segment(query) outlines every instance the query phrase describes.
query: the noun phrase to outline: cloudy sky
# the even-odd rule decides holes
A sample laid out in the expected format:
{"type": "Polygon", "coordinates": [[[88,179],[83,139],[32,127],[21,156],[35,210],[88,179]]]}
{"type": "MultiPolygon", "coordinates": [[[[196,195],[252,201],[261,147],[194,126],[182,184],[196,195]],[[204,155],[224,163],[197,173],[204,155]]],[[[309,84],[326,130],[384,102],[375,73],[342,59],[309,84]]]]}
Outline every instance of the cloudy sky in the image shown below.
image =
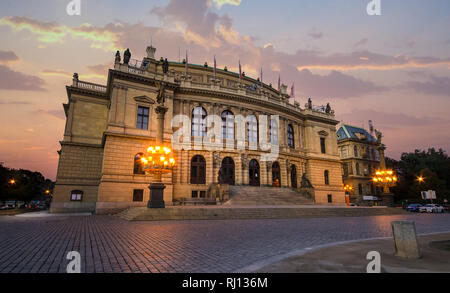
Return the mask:
{"type": "Polygon", "coordinates": [[[10,167],[36,170],[54,179],[56,174],[59,144],[63,134],[65,122],[62,103],[68,102],[64,86],[71,83],[72,73],[78,72],[82,80],[106,84],[107,69],[112,65],[115,51],[130,48],[134,58],[141,59],[151,39],[157,50],[157,57],[163,56],[175,61],[188,49],[190,62],[199,64],[212,63],[215,54],[219,66],[237,70],[239,58],[247,75],[257,77],[262,66],[264,74],[264,82],[276,84],[279,73],[283,82],[290,86],[295,82],[296,100],[303,105],[310,96],[315,104],[330,103],[336,111],[338,120],[354,125],[367,127],[369,118],[384,133],[388,156],[398,159],[403,152],[419,148],[438,147],[450,152],[450,8],[450,0],[381,0],[382,16],[369,16],[366,12],[367,0],[157,0],[81,0],[81,16],[69,16],[65,10],[70,0],[1,0],[0,5],[0,160],[10,167]]]}

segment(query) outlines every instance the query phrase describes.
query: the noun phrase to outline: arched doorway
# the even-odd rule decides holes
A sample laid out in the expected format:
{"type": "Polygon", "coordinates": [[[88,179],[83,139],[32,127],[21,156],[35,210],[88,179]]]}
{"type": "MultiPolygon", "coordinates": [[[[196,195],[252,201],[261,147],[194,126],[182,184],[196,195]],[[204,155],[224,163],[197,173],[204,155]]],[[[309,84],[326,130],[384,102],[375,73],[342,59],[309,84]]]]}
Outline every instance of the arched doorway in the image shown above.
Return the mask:
{"type": "Polygon", "coordinates": [[[249,185],[252,186],[260,186],[260,168],[259,164],[256,159],[255,161],[254,159],[249,162],[249,185]]]}
{"type": "Polygon", "coordinates": [[[291,171],[290,169],[291,177],[291,184],[292,188],[297,188],[297,174],[296,167],[295,165],[291,165],[291,171]]]}
{"type": "Polygon", "coordinates": [[[219,175],[219,183],[221,184],[225,184],[234,185],[235,183],[235,165],[233,160],[231,157],[227,157],[223,159],[219,175]]]}
{"type": "Polygon", "coordinates": [[[272,183],[273,187],[280,187],[281,185],[281,177],[280,166],[278,162],[274,162],[272,165],[272,183]]]}
{"type": "Polygon", "coordinates": [[[199,155],[197,155],[192,158],[191,163],[191,176],[190,180],[191,184],[205,184],[206,182],[206,161],[203,156],[199,155]]]}

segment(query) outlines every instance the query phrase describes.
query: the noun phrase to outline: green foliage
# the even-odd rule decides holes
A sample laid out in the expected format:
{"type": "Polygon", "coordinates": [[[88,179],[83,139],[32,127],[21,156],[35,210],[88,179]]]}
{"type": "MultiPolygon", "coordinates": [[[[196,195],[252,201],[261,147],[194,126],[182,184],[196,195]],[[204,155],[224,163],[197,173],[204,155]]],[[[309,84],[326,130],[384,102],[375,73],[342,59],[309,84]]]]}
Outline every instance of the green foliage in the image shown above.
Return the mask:
{"type": "Polygon", "coordinates": [[[396,161],[391,159],[386,160],[387,165],[397,170],[400,180],[399,185],[392,189],[395,195],[397,200],[410,199],[421,200],[420,191],[435,190],[439,202],[445,199],[450,199],[450,159],[446,153],[440,148],[437,152],[433,147],[427,151],[415,150],[415,152],[407,153],[402,154],[400,161],[396,161]],[[417,179],[420,175],[425,179],[421,184],[417,179]]]}
{"type": "Polygon", "coordinates": [[[0,201],[10,200],[27,201],[34,199],[43,199],[47,196],[45,192],[46,190],[50,190],[52,192],[54,186],[54,182],[44,177],[41,173],[24,170],[9,169],[0,164],[0,201]],[[11,179],[15,180],[14,184],[9,183],[11,179]]]}

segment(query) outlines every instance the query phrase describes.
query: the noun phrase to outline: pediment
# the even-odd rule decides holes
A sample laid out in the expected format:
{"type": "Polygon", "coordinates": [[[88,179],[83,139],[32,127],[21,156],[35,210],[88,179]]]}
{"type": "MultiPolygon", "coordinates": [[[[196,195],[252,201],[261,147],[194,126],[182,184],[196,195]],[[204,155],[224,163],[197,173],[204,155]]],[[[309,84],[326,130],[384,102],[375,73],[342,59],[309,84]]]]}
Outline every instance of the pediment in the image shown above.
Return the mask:
{"type": "Polygon", "coordinates": [[[317,133],[321,136],[328,136],[328,132],[327,132],[323,130],[321,131],[320,131],[317,133]]]}
{"type": "Polygon", "coordinates": [[[134,99],[136,102],[150,104],[155,104],[155,101],[149,97],[144,95],[145,96],[140,96],[134,97],[134,99]]]}

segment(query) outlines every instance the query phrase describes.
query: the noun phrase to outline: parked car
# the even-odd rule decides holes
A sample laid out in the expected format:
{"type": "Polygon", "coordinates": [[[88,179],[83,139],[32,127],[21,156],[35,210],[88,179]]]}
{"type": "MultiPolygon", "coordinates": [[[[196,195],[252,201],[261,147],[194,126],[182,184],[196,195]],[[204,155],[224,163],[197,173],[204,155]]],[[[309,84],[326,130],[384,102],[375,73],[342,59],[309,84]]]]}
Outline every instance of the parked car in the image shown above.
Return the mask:
{"type": "Polygon", "coordinates": [[[419,209],[419,212],[424,213],[422,212],[431,213],[442,213],[444,212],[444,208],[442,206],[435,204],[427,204],[423,206],[422,205],[419,209]]]}
{"type": "Polygon", "coordinates": [[[409,204],[406,209],[406,211],[415,212],[419,212],[419,210],[422,205],[420,204],[409,204]]]}
{"type": "Polygon", "coordinates": [[[12,209],[16,208],[16,202],[14,201],[6,201],[5,204],[8,208],[8,209],[12,209]]]}
{"type": "Polygon", "coordinates": [[[22,201],[18,201],[16,204],[16,206],[18,209],[22,209],[26,208],[26,203],[22,201]]]}
{"type": "Polygon", "coordinates": [[[30,203],[29,201],[28,208],[29,209],[38,209],[39,207],[40,202],[38,201],[31,201],[30,203]]]}

